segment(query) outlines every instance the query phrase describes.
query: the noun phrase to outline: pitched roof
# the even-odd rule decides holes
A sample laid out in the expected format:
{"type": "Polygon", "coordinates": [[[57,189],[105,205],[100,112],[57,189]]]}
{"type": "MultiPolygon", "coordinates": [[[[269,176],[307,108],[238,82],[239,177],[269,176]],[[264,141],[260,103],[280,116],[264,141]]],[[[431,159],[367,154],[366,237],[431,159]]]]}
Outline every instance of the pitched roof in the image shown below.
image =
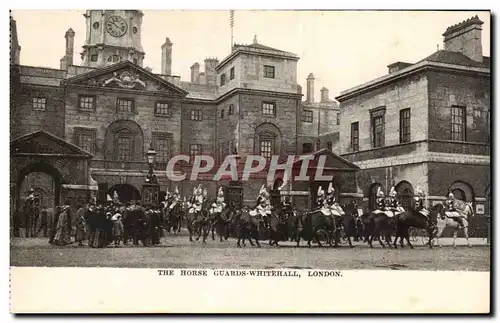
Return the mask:
{"type": "Polygon", "coordinates": [[[281,50],[267,46],[257,43],[253,43],[249,45],[245,45],[235,44],[234,47],[248,47],[253,48],[266,50],[270,50],[278,52],[286,53],[286,51],[281,50]]]}
{"type": "Polygon", "coordinates": [[[450,51],[444,50],[439,50],[434,53],[419,62],[425,61],[429,61],[450,64],[466,66],[473,67],[490,68],[490,57],[483,57],[483,62],[478,62],[471,59],[463,54],[459,52],[450,51]]]}

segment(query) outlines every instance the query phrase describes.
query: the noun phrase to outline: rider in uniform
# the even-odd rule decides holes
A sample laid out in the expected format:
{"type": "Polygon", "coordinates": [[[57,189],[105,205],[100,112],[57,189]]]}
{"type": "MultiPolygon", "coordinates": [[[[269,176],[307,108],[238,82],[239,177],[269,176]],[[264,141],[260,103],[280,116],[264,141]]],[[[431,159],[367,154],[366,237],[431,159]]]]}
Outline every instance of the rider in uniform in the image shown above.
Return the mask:
{"type": "Polygon", "coordinates": [[[283,215],[284,214],[292,214],[293,212],[291,201],[289,196],[286,196],[282,204],[283,215]]]}
{"type": "Polygon", "coordinates": [[[176,187],[171,199],[172,201],[169,207],[170,210],[172,210],[177,204],[181,202],[181,199],[178,187],[176,187]]]}
{"type": "MultiPolygon", "coordinates": [[[[455,207],[455,197],[453,193],[449,191],[448,198],[445,203],[448,212],[453,212],[458,213],[458,212],[455,207]]],[[[461,216],[450,216],[452,217],[449,217],[453,219],[459,223],[460,228],[463,228],[464,226],[463,221],[461,216]]]]}
{"type": "Polygon", "coordinates": [[[377,201],[376,199],[377,206],[377,210],[381,210],[382,211],[386,207],[385,202],[385,195],[381,188],[382,187],[379,187],[377,193],[377,201]]]}
{"type": "Polygon", "coordinates": [[[269,208],[269,195],[264,185],[263,184],[260,190],[259,195],[257,198],[257,204],[256,208],[257,212],[261,214],[264,218],[270,213],[269,208]]]}
{"type": "Polygon", "coordinates": [[[226,204],[224,201],[224,194],[223,189],[221,186],[218,191],[218,192],[215,203],[212,204],[211,214],[212,213],[221,213],[226,206],[226,204]]]}

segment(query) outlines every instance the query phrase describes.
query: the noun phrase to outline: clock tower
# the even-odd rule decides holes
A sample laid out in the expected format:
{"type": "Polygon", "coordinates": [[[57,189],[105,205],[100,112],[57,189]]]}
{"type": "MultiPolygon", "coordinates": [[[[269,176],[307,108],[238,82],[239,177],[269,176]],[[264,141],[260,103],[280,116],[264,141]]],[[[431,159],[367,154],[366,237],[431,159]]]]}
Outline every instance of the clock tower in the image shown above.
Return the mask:
{"type": "Polygon", "coordinates": [[[138,10],[87,10],[84,16],[86,19],[86,38],[81,55],[84,66],[95,67],[101,67],[117,63],[121,61],[128,60],[142,67],[145,54],[141,44],[141,29],[143,13],[138,10]]]}

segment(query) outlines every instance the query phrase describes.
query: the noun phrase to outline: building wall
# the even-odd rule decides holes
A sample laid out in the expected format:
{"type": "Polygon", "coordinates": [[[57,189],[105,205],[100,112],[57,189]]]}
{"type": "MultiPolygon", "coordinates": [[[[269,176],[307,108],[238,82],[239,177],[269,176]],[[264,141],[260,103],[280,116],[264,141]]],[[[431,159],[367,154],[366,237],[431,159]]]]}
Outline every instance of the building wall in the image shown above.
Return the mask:
{"type": "Polygon", "coordinates": [[[239,102],[240,96],[235,94],[217,105],[217,124],[216,133],[217,133],[216,154],[217,158],[222,157],[228,154],[233,154],[230,150],[230,144],[231,140],[235,145],[237,140],[243,141],[246,138],[240,138],[240,134],[236,132],[237,125],[240,120],[240,109],[239,102]],[[229,114],[231,104],[233,108],[233,115],[229,114]],[[222,111],[224,111],[224,117],[221,118],[222,111]]]}
{"type": "Polygon", "coordinates": [[[428,127],[428,81],[425,74],[417,74],[392,84],[384,86],[366,93],[358,95],[340,103],[341,112],[340,117],[341,121],[340,130],[340,150],[342,154],[353,152],[350,146],[351,138],[351,124],[354,122],[359,122],[359,151],[372,149],[370,109],[386,106],[385,123],[385,146],[396,145],[400,143],[399,132],[399,114],[401,109],[411,108],[411,141],[417,141],[427,139],[428,127]]]}
{"type": "Polygon", "coordinates": [[[11,113],[11,119],[10,123],[11,129],[11,136],[15,138],[35,131],[44,130],[60,137],[64,138],[65,111],[64,98],[64,91],[62,88],[46,86],[39,86],[22,84],[16,93],[15,104],[11,113]],[[38,111],[33,108],[33,98],[46,98],[46,107],[44,111],[38,111]]]}
{"type": "Polygon", "coordinates": [[[109,159],[109,146],[110,142],[106,142],[106,133],[110,125],[114,122],[120,120],[126,120],[135,122],[141,129],[143,137],[142,154],[138,151],[133,161],[140,162],[144,161],[145,152],[149,149],[153,133],[160,133],[167,132],[172,134],[172,154],[180,153],[181,131],[181,108],[182,104],[180,99],[155,95],[139,95],[133,92],[127,93],[110,89],[103,90],[92,88],[85,89],[75,88],[67,88],[65,101],[66,111],[66,120],[65,135],[68,141],[76,143],[75,128],[88,128],[96,130],[96,143],[95,147],[94,160],[100,160],[109,159]],[[94,112],[78,111],[78,95],[95,95],[96,99],[96,109],[94,112]],[[117,98],[130,98],[134,99],[135,105],[135,113],[129,113],[117,112],[117,98]],[[171,117],[154,116],[155,103],[158,101],[165,101],[169,102],[171,111],[171,117]]]}
{"type": "Polygon", "coordinates": [[[429,119],[436,122],[429,122],[429,139],[444,140],[451,140],[451,106],[456,105],[466,107],[466,141],[472,142],[489,143],[489,127],[488,122],[490,107],[490,81],[488,77],[475,75],[463,75],[441,72],[428,72],[429,92],[429,119]]]}
{"type": "Polygon", "coordinates": [[[300,103],[297,98],[291,97],[288,98],[280,96],[268,96],[250,93],[243,93],[239,95],[240,121],[240,148],[241,154],[245,155],[254,153],[254,148],[257,144],[255,140],[255,130],[259,125],[267,123],[275,126],[279,129],[281,140],[281,153],[291,155],[296,154],[297,140],[297,110],[300,103]],[[276,102],[276,116],[267,116],[262,114],[262,102],[276,102]]]}
{"type": "Polygon", "coordinates": [[[189,155],[189,144],[202,144],[202,154],[207,155],[215,156],[215,131],[217,106],[213,104],[205,104],[183,103],[182,112],[182,150],[183,153],[189,155]],[[202,111],[203,115],[202,121],[194,121],[190,120],[190,111],[193,109],[198,109],[202,111]]]}
{"type": "Polygon", "coordinates": [[[460,181],[469,185],[473,191],[475,197],[485,197],[485,191],[491,181],[491,172],[490,165],[469,165],[450,163],[429,163],[428,167],[429,187],[429,195],[436,196],[445,197],[451,185],[456,181],[460,181]]]}

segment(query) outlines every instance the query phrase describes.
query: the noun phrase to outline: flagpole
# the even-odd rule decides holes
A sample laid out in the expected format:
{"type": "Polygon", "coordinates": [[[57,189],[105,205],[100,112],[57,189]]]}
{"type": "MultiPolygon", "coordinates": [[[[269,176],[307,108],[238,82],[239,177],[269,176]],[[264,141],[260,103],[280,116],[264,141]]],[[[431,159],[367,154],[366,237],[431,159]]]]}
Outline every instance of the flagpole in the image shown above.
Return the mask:
{"type": "Polygon", "coordinates": [[[234,19],[234,10],[230,10],[230,21],[231,37],[231,43],[230,52],[232,52],[233,46],[233,35],[234,19]]]}

